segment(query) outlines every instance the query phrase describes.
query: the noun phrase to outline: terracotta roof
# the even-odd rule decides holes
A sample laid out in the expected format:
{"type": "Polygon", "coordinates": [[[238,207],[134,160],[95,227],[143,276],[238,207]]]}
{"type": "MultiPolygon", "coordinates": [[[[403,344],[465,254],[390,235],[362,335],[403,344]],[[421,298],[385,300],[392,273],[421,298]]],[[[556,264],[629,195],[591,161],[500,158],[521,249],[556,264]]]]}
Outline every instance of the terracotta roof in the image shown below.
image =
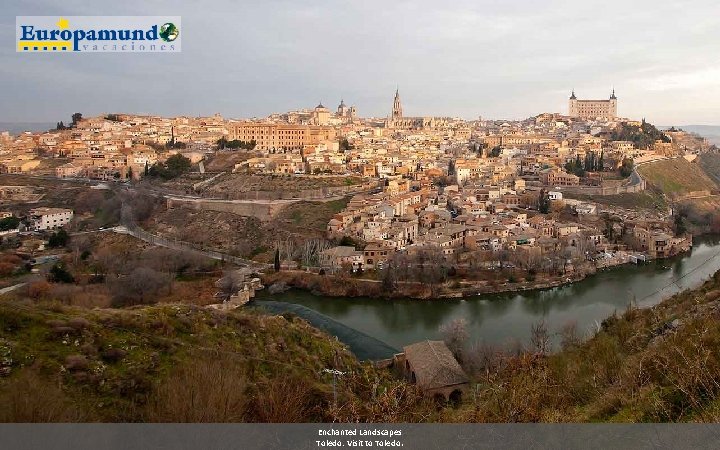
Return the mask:
{"type": "Polygon", "coordinates": [[[415,373],[416,384],[424,389],[430,389],[466,383],[468,383],[469,379],[443,341],[431,341],[427,340],[404,347],[406,358],[412,366],[415,373]]]}

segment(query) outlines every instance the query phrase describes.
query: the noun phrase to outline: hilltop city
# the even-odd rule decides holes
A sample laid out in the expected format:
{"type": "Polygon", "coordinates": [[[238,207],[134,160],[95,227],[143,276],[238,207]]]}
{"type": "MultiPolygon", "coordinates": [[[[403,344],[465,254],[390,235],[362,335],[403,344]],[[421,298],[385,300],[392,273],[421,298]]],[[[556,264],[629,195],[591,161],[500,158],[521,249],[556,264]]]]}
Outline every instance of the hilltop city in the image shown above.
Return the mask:
{"type": "MultiPolygon", "coordinates": [[[[641,118],[624,118],[614,89],[606,99],[587,100],[570,91],[566,111],[539,114],[520,121],[408,116],[398,90],[388,98],[388,117],[366,118],[342,99],[333,111],[323,105],[251,119],[212,117],[164,117],[112,112],[89,118],[78,111],[48,131],[0,132],[0,297],[0,378],[6,379],[0,417],[10,421],[36,421],[47,400],[61,406],[42,416],[49,421],[281,421],[548,420],[529,411],[515,417],[498,406],[507,391],[524,376],[556,357],[563,377],[596,383],[595,372],[612,370],[616,357],[650,351],[649,342],[684,328],[673,309],[653,310],[665,325],[633,322],[636,297],[628,298],[628,314],[605,320],[591,339],[571,327],[562,329],[562,352],[550,357],[551,333],[543,324],[533,325],[530,346],[507,349],[468,344],[464,318],[439,327],[444,341],[403,342],[402,350],[310,310],[274,299],[302,291],[344,309],[335,297],[389,300],[466,298],[506,292],[535,291],[569,285],[613,266],[651,263],[660,269],[692,253],[694,237],[720,232],[719,198],[720,158],[717,147],[701,136],[672,126],[661,129],[641,118]],[[71,401],[68,393],[82,390],[90,402],[71,401]],[[205,406],[182,394],[196,389],[205,406]],[[340,338],[342,345],[297,317],[340,338]],[[626,337],[634,329],[643,341],[626,337]],[[596,364],[592,369],[572,370],[584,364],[596,364]],[[338,388],[336,377],[349,375],[338,388]],[[376,380],[372,393],[365,381],[376,380]]],[[[599,399],[569,400],[555,392],[556,407],[538,399],[539,406],[571,420],[600,420],[605,416],[591,408],[579,419],[572,407],[599,399]]],[[[677,309],[693,300],[692,293],[674,299],[677,309]]],[[[401,314],[387,320],[418,320],[401,314]]],[[[646,420],[659,419],[655,408],[646,420]]]]}
{"type": "MultiPolygon", "coordinates": [[[[574,91],[569,97],[567,114],[545,113],[520,121],[466,120],[448,117],[413,117],[405,115],[399,91],[395,91],[390,114],[385,118],[363,118],[342,100],[333,112],[321,103],[314,108],[273,114],[263,119],[236,120],[220,117],[162,117],[115,113],[90,118],[77,113],[67,125],[61,121],[53,131],[0,135],[0,173],[46,176],[67,180],[146,183],[165,195],[168,206],[231,211],[267,222],[277,220],[274,204],[316,200],[341,204],[325,223],[323,236],[313,236],[312,252],[299,251],[309,241],[303,235],[279,238],[238,255],[269,264],[276,249],[283,268],[310,272],[363,274],[358,280],[377,279],[397,288],[401,282],[432,281],[432,291],[397,290],[404,296],[458,295],[507,289],[508,283],[528,287],[561,283],[612,265],[671,256],[691,247],[691,234],[659,192],[647,194],[652,207],[639,209],[633,205],[598,200],[650,192],[641,167],[666,160],[689,165],[699,156],[714,149],[704,138],[676,129],[661,131],[643,120],[618,116],[618,99],[613,90],[606,100],[580,100],[574,91]],[[507,276],[498,278],[494,269],[502,269],[507,276]]],[[[49,216],[53,225],[63,225],[72,218],[73,210],[50,207],[30,211],[25,222],[34,230],[47,229],[49,216]]],[[[697,197],[702,191],[682,194],[697,197]]]]}

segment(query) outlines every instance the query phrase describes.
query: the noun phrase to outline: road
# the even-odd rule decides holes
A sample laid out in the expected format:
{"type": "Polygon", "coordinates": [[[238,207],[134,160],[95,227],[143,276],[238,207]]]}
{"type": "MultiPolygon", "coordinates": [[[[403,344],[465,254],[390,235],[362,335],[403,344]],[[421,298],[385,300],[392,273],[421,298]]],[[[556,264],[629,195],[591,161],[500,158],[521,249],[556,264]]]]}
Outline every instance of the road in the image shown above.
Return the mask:
{"type": "Polygon", "coordinates": [[[23,282],[0,289],[0,296],[4,295],[26,285],[26,284],[27,283],[23,282]]]}
{"type": "Polygon", "coordinates": [[[255,270],[260,270],[270,268],[271,264],[265,264],[217,251],[200,248],[192,244],[183,241],[168,239],[164,237],[150,233],[138,227],[117,226],[107,230],[120,234],[127,234],[154,245],[165,247],[180,251],[186,251],[202,255],[212,259],[230,262],[239,266],[255,270]]]}

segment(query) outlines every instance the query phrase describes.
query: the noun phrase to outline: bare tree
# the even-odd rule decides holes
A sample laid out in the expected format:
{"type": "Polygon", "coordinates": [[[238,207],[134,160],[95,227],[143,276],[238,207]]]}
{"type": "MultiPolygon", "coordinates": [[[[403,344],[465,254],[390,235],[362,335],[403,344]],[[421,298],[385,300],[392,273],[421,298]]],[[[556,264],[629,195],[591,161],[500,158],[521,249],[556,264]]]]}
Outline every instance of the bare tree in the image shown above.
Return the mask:
{"type": "Polygon", "coordinates": [[[164,290],[169,290],[172,283],[172,275],[144,267],[138,267],[133,270],[127,276],[114,278],[109,284],[110,289],[113,295],[113,303],[117,306],[125,306],[152,303],[156,301],[157,296],[164,290]]]}
{"type": "Polygon", "coordinates": [[[561,341],[560,345],[563,350],[573,348],[579,345],[581,341],[581,337],[579,336],[577,328],[577,324],[575,321],[571,321],[562,326],[560,333],[560,337],[561,341]]]}
{"type": "Polygon", "coordinates": [[[547,326],[544,321],[541,321],[531,325],[531,344],[536,353],[544,355],[549,351],[550,345],[550,335],[547,326]]]}
{"type": "Polygon", "coordinates": [[[467,325],[467,321],[463,318],[458,318],[440,326],[439,330],[445,343],[459,361],[463,361],[463,355],[465,346],[468,338],[467,325]]]}
{"type": "Polygon", "coordinates": [[[227,299],[242,288],[242,284],[244,280],[244,276],[240,272],[236,270],[224,271],[223,277],[218,280],[217,285],[224,297],[227,299]]]}

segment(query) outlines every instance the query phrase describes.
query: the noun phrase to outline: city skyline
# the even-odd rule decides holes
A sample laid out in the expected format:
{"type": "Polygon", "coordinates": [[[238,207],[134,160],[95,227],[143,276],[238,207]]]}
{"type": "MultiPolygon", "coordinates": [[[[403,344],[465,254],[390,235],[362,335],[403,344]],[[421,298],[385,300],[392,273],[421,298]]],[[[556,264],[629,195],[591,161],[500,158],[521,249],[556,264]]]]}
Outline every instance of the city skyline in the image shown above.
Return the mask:
{"type": "Polygon", "coordinates": [[[712,2],[697,2],[692,9],[677,5],[656,5],[648,1],[614,7],[594,2],[579,4],[552,2],[542,9],[471,2],[448,5],[421,2],[326,5],[317,2],[300,5],[278,2],[272,5],[217,3],[211,11],[187,2],[164,6],[131,1],[118,5],[86,7],[75,0],[58,5],[42,0],[31,5],[11,4],[0,22],[0,34],[5,42],[12,42],[15,15],[77,15],[174,14],[183,16],[184,45],[182,54],[102,54],[88,55],[18,54],[10,44],[0,49],[0,82],[5,88],[1,122],[55,122],[78,110],[89,116],[107,112],[143,113],[167,116],[220,114],[234,118],[266,116],[271,113],[313,107],[320,98],[331,109],[342,99],[356,106],[359,117],[388,117],[394,90],[399,86],[406,116],[448,116],[466,118],[522,119],[545,112],[567,113],[567,99],[572,89],[582,98],[605,99],[613,86],[622,100],[619,117],[644,118],[659,124],[717,124],[720,113],[720,88],[714,82],[720,70],[703,56],[717,53],[720,45],[713,37],[713,15],[720,7],[712,2]]]}

